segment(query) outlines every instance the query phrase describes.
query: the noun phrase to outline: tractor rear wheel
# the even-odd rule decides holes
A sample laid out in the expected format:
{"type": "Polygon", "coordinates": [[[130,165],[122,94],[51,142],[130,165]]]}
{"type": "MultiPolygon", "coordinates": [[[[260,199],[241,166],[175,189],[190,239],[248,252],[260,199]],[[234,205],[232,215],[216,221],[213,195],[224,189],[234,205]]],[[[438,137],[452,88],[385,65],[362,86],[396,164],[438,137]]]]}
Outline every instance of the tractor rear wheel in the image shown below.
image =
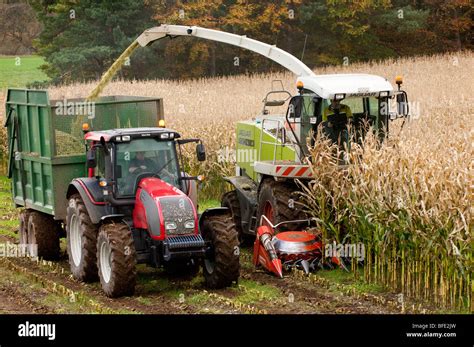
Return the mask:
{"type": "MultiPolygon", "coordinates": [[[[297,194],[298,188],[296,185],[285,182],[277,182],[272,179],[268,179],[263,182],[258,196],[257,223],[260,223],[261,216],[265,215],[273,225],[285,221],[301,219],[306,219],[307,216],[297,194]]],[[[302,227],[302,223],[288,223],[280,227],[278,231],[291,230],[298,230],[302,227]]]]}
{"type": "Polygon", "coordinates": [[[230,212],[222,215],[213,215],[206,217],[203,223],[203,227],[201,231],[204,239],[211,242],[212,246],[212,252],[204,261],[203,270],[206,286],[213,289],[223,288],[231,285],[233,281],[238,281],[240,270],[240,264],[239,260],[240,256],[238,234],[230,212]]]}
{"type": "Polygon", "coordinates": [[[67,249],[70,267],[73,277],[78,280],[85,282],[93,282],[98,279],[96,254],[97,252],[97,238],[98,228],[92,222],[82,199],[79,194],[75,194],[70,197],[67,212],[66,226],[67,238],[67,249]]]}
{"type": "Polygon", "coordinates": [[[238,233],[239,241],[242,245],[249,239],[248,235],[244,235],[241,222],[241,209],[239,200],[237,194],[236,190],[232,190],[234,191],[226,192],[222,197],[221,202],[221,206],[228,208],[231,212],[233,221],[235,224],[236,229],[238,233]]]}
{"type": "Polygon", "coordinates": [[[101,226],[97,240],[97,249],[98,269],[101,285],[104,292],[108,297],[130,296],[134,293],[136,282],[136,253],[133,239],[131,231],[127,224],[123,223],[109,223],[101,226]]]}
{"type": "MultiPolygon", "coordinates": [[[[37,245],[37,256],[47,260],[58,260],[60,252],[59,239],[59,233],[58,226],[52,216],[36,211],[32,211],[27,214],[28,218],[27,229],[27,241],[29,245],[37,245]]],[[[32,251],[30,249],[30,255],[34,255],[32,251]]]]}

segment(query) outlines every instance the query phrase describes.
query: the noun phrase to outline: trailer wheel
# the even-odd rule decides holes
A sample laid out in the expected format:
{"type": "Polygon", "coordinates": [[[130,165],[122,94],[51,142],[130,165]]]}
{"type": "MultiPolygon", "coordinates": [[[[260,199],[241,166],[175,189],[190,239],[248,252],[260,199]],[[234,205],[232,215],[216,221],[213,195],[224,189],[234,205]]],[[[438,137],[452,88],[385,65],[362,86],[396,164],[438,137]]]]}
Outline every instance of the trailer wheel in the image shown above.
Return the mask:
{"type": "Polygon", "coordinates": [[[97,254],[99,274],[101,285],[103,290],[108,297],[115,297],[133,295],[135,289],[136,279],[136,254],[132,234],[127,224],[123,223],[109,223],[101,226],[97,240],[97,254]]]}
{"type": "Polygon", "coordinates": [[[212,252],[204,261],[203,270],[206,286],[214,289],[223,288],[231,285],[233,281],[238,281],[240,270],[239,254],[240,254],[238,235],[231,214],[225,214],[223,215],[211,215],[206,218],[203,223],[202,234],[204,239],[211,242],[212,246],[212,252]]]}
{"type": "MultiPolygon", "coordinates": [[[[57,227],[52,216],[46,215],[40,212],[32,211],[27,214],[28,218],[27,231],[27,243],[31,245],[37,244],[37,256],[47,260],[58,260],[60,251],[59,240],[59,235],[57,227]]],[[[30,249],[30,255],[34,255],[32,251],[30,249]]]]}
{"type": "Polygon", "coordinates": [[[236,229],[238,233],[239,241],[243,245],[248,239],[247,235],[244,234],[241,223],[241,210],[240,203],[238,199],[237,193],[234,189],[233,191],[227,192],[222,196],[221,203],[221,207],[227,207],[231,212],[233,221],[235,224],[236,229]]]}
{"type": "Polygon", "coordinates": [[[97,260],[96,256],[97,250],[97,238],[98,228],[91,221],[83,201],[79,194],[75,194],[70,197],[67,212],[66,228],[67,236],[67,250],[69,258],[70,269],[75,279],[85,282],[92,282],[98,280],[97,267],[97,260]]]}
{"type": "Polygon", "coordinates": [[[29,215],[31,211],[27,209],[20,211],[19,219],[20,223],[19,224],[19,229],[18,233],[19,237],[19,243],[24,245],[28,244],[28,221],[29,215]]]}
{"type": "MultiPolygon", "coordinates": [[[[303,206],[299,201],[299,197],[294,193],[299,190],[296,186],[285,182],[277,182],[272,179],[268,179],[264,181],[260,190],[258,198],[257,223],[260,223],[261,216],[264,215],[269,219],[272,224],[276,224],[285,221],[301,219],[307,219],[306,213],[303,210],[303,206]]],[[[290,223],[282,226],[278,229],[281,231],[288,230],[297,230],[302,227],[302,223],[290,223]]]]}

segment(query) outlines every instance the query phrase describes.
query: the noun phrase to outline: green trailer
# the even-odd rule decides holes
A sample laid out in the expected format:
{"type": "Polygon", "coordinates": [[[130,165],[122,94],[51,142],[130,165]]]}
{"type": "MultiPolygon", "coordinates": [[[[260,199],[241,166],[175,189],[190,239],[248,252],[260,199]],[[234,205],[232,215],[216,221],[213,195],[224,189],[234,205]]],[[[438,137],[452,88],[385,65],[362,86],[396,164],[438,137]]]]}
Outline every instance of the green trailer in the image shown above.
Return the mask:
{"type": "Polygon", "coordinates": [[[6,99],[6,121],[5,125],[8,129],[9,158],[8,167],[8,175],[12,180],[12,195],[16,206],[41,213],[43,219],[52,216],[56,224],[65,221],[67,203],[66,194],[69,184],[73,178],[86,176],[86,152],[83,137],[82,125],[86,123],[94,130],[102,130],[118,128],[155,127],[164,117],[162,98],[119,96],[109,96],[98,98],[93,104],[83,99],[50,100],[46,90],[8,89],[6,99]]]}

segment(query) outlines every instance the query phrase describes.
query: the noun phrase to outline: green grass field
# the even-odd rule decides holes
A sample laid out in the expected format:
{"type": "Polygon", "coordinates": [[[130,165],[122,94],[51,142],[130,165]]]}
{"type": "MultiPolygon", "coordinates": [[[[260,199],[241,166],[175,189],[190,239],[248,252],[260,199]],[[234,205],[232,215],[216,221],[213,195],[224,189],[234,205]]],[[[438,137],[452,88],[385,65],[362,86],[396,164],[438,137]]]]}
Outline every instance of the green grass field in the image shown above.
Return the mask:
{"type": "Polygon", "coordinates": [[[0,89],[8,87],[24,87],[29,83],[36,81],[44,81],[49,79],[39,68],[44,62],[42,57],[31,55],[33,56],[21,56],[17,57],[11,56],[0,56],[0,89]]]}

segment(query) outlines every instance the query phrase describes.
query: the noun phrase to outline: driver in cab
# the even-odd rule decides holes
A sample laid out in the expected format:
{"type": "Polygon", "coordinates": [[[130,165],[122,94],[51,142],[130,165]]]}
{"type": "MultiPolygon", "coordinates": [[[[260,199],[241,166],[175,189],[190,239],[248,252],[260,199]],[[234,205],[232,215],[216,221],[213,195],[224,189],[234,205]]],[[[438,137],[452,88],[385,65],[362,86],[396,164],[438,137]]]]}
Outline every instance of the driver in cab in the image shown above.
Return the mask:
{"type": "Polygon", "coordinates": [[[137,151],[135,155],[135,158],[131,160],[129,168],[129,172],[132,173],[137,173],[141,171],[144,172],[144,171],[151,172],[156,172],[157,168],[155,161],[149,158],[145,158],[145,152],[141,151],[137,151]]]}

